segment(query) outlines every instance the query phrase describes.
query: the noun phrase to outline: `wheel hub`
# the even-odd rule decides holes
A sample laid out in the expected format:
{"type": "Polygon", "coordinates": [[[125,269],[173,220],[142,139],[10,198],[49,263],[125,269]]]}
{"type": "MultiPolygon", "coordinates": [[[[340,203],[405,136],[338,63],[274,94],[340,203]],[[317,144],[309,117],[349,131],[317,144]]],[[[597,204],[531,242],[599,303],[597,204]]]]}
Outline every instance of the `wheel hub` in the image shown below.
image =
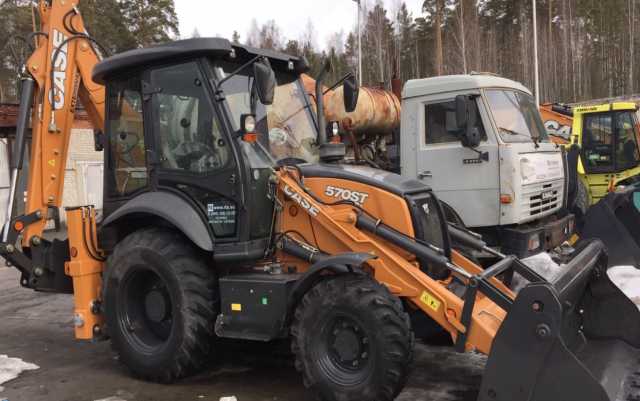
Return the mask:
{"type": "Polygon", "coordinates": [[[356,369],[364,364],[368,358],[368,339],[359,325],[350,319],[345,318],[337,321],[331,333],[329,341],[330,353],[332,354],[334,362],[344,368],[351,369],[356,369]]]}
{"type": "Polygon", "coordinates": [[[167,305],[166,298],[160,290],[154,289],[149,291],[145,297],[145,312],[147,316],[152,322],[156,323],[160,323],[166,318],[167,314],[167,305]]]}

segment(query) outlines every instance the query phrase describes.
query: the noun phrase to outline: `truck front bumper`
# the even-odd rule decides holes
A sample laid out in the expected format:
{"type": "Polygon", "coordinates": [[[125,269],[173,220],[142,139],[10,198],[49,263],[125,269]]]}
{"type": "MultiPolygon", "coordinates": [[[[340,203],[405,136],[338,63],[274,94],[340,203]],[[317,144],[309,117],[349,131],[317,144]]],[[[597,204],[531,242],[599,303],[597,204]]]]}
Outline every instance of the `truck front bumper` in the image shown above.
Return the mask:
{"type": "Polygon", "coordinates": [[[556,217],[536,225],[518,226],[501,230],[502,253],[509,255],[514,255],[520,258],[524,258],[540,252],[550,250],[569,240],[574,231],[575,225],[575,218],[573,214],[569,214],[563,217],[556,217]]]}

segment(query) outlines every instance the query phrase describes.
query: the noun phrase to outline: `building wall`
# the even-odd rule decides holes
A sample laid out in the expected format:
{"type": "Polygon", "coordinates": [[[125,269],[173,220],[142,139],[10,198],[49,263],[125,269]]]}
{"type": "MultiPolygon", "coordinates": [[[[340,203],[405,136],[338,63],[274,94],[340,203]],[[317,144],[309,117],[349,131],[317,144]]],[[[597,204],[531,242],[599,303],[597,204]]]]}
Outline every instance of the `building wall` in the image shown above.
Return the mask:
{"type": "Polygon", "coordinates": [[[65,174],[65,180],[63,198],[63,208],[76,206],[93,205],[100,210],[102,209],[103,165],[103,152],[96,152],[94,149],[94,138],[92,129],[73,129],[71,136],[65,174]]]}

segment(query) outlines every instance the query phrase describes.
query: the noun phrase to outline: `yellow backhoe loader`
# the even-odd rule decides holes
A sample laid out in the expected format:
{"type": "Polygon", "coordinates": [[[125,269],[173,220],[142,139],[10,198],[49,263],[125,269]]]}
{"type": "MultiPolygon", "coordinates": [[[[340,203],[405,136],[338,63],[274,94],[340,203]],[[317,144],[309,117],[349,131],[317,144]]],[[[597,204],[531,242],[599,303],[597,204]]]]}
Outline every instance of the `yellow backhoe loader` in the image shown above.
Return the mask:
{"type": "MultiPolygon", "coordinates": [[[[493,253],[475,234],[448,226],[437,198],[425,184],[377,169],[343,165],[344,144],[327,138],[322,101],[314,114],[299,78],[308,68],[305,59],[233,44],[223,39],[198,38],[122,53],[99,62],[97,40],[88,36],[74,0],[41,0],[37,49],[25,64],[11,188],[21,172],[25,140],[31,115],[32,138],[27,199],[24,215],[12,215],[6,226],[0,254],[22,272],[21,285],[35,290],[72,293],[75,301],[75,332],[78,339],[109,337],[122,362],[138,377],[168,383],[198,370],[216,348],[216,337],[265,342],[288,337],[306,387],[324,401],[388,401],[398,396],[408,376],[414,347],[410,314],[426,315],[449,333],[458,352],[480,352],[490,355],[478,398],[482,401],[556,400],[612,401],[629,393],[640,353],[640,311],[606,276],[607,256],[600,241],[584,241],[577,249],[560,278],[550,283],[512,256],[497,254],[498,262],[484,270],[450,247],[451,240],[493,253]],[[65,163],[73,118],[79,98],[102,133],[96,133],[96,147],[105,151],[104,218],[98,223],[92,205],[66,210],[69,239],[49,241],[42,236],[48,215],[61,204],[65,163]],[[495,276],[514,270],[531,283],[514,295],[495,276]]],[[[344,81],[345,108],[352,111],[358,98],[358,83],[348,76],[344,81]]],[[[321,96],[323,72],[316,87],[321,96]]]]}

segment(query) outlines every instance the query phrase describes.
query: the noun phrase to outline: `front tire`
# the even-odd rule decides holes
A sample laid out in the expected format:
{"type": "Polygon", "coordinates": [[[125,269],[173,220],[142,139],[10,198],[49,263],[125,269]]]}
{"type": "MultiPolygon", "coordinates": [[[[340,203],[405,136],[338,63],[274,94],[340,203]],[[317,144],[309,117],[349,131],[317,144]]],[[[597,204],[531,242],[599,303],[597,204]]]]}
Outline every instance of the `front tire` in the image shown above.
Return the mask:
{"type": "Polygon", "coordinates": [[[205,363],[212,350],[213,326],[219,308],[217,282],[213,269],[205,264],[206,257],[179,233],[171,230],[153,228],[140,230],[129,235],[117,245],[106,266],[103,286],[104,312],[108,332],[114,349],[123,363],[138,377],[147,380],[167,383],[198,371],[205,363]]]}
{"type": "Polygon", "coordinates": [[[391,294],[385,286],[364,275],[346,275],[328,279],[319,283],[306,294],[297,308],[292,326],[292,346],[296,367],[303,375],[305,387],[324,401],[391,401],[397,396],[406,382],[413,354],[414,339],[408,315],[404,311],[400,300],[391,294]]]}

